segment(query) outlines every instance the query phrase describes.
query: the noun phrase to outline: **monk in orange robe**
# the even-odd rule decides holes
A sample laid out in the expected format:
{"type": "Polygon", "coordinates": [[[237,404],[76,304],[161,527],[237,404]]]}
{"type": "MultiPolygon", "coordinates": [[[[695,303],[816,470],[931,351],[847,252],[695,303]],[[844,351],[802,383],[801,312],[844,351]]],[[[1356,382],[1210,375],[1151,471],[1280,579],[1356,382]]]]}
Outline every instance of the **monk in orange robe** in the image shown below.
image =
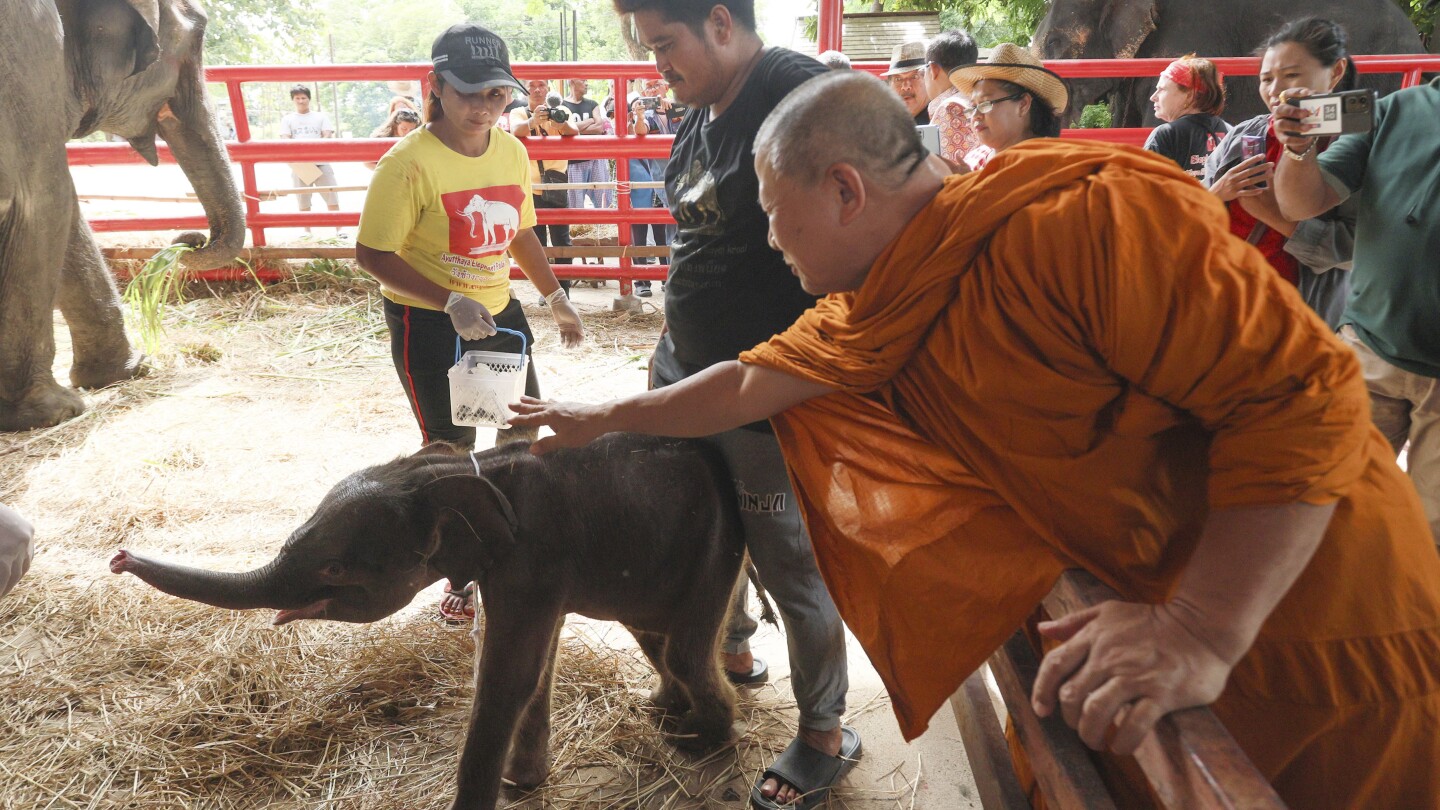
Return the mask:
{"type": "Polygon", "coordinates": [[[534,451],[581,444],[613,429],[698,437],[770,415],[777,429],[823,574],[841,612],[884,680],[906,738],[914,738],[957,686],[1018,628],[1067,566],[1088,569],[1124,598],[1040,627],[1057,645],[1045,657],[1032,700],[1041,715],[1059,710],[1091,747],[1130,754],[1165,712],[1209,703],[1260,771],[1297,808],[1440,807],[1440,565],[1416,494],[1371,422],[1359,362],[1253,248],[1229,234],[1225,209],[1172,165],[1139,149],[1040,139],[1009,149],[978,174],[954,177],[917,147],[908,119],[876,79],[854,73],[816,78],[792,93],[762,128],[754,151],[772,238],[809,291],[830,294],[783,335],[673,387],[596,406],[526,401],[516,422],[554,428],[534,451]]]}

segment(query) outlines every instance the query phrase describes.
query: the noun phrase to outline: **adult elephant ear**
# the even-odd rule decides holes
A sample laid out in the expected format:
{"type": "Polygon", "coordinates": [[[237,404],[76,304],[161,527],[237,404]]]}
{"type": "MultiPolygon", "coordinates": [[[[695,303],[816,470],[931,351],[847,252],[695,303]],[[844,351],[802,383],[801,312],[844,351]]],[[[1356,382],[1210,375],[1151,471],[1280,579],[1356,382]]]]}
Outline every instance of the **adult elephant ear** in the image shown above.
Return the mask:
{"type": "Polygon", "coordinates": [[[1107,39],[1116,58],[1134,58],[1142,44],[1156,29],[1155,19],[1158,13],[1156,0],[1111,0],[1106,5],[1099,29],[1107,39]]]}
{"type": "Polygon", "coordinates": [[[132,75],[139,73],[157,60],[159,55],[160,0],[124,0],[139,15],[144,25],[135,27],[134,40],[135,59],[132,75]]]}

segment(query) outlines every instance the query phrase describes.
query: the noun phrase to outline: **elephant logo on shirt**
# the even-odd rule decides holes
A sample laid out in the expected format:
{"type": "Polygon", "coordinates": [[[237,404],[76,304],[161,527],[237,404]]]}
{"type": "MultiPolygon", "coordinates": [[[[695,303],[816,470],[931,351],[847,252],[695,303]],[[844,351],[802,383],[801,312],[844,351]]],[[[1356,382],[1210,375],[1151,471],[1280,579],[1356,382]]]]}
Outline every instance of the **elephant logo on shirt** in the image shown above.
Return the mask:
{"type": "Polygon", "coordinates": [[[456,213],[470,221],[470,236],[474,238],[477,224],[481,227],[486,243],[493,244],[511,241],[519,229],[519,212],[511,205],[495,200],[486,200],[477,192],[465,208],[456,213]],[[479,217],[478,223],[476,217],[477,213],[479,217]]]}
{"type": "Polygon", "coordinates": [[[516,185],[464,190],[441,195],[450,222],[449,235],[450,252],[458,255],[475,257],[492,255],[504,252],[520,230],[522,190],[516,185]]]}

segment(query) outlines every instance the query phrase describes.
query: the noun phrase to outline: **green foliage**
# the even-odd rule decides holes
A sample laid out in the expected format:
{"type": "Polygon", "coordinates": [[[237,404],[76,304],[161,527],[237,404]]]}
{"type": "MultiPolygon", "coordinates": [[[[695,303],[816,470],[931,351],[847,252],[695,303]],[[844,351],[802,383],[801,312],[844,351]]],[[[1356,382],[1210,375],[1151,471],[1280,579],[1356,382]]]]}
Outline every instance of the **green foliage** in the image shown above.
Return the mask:
{"type": "Polygon", "coordinates": [[[320,39],[313,34],[319,29],[315,0],[205,0],[203,5],[208,17],[205,40],[205,62],[209,65],[252,64],[271,63],[279,61],[310,62],[319,49],[320,39]]]}
{"type": "MultiPolygon", "coordinates": [[[[139,335],[146,352],[153,356],[159,353],[160,339],[164,332],[163,313],[168,304],[183,304],[186,274],[181,262],[185,254],[192,252],[195,248],[187,244],[176,243],[165,247],[156,252],[128,282],[122,294],[122,299],[127,305],[126,318],[132,329],[139,335]]],[[[264,288],[248,263],[238,259],[236,263],[244,266],[258,287],[264,288]]]]}
{"type": "Polygon", "coordinates": [[[165,307],[169,302],[183,303],[184,273],[180,266],[181,257],[195,249],[187,244],[173,244],[155,253],[129,282],[124,290],[123,299],[128,306],[127,313],[133,329],[138,333],[146,352],[153,356],[158,353],[160,338],[164,331],[162,316],[165,307]]]}
{"type": "MultiPolygon", "coordinates": [[[[1046,0],[883,0],[878,4],[869,0],[845,0],[844,11],[848,14],[874,12],[879,4],[882,11],[923,11],[938,12],[942,30],[962,29],[970,33],[981,48],[988,48],[1005,41],[1026,46],[1046,9],[1046,0]]],[[[814,40],[817,34],[818,18],[809,16],[804,22],[806,36],[814,40]]]]}
{"type": "MultiPolygon", "coordinates": [[[[204,0],[207,13],[206,64],[426,63],[434,37],[448,25],[469,20],[486,25],[506,39],[514,61],[558,61],[561,55],[560,14],[566,9],[566,57],[574,60],[569,48],[575,44],[583,61],[630,60],[611,0],[204,0]]],[[[331,115],[341,136],[365,137],[383,122],[393,93],[384,82],[308,83],[314,92],[314,107],[331,115]]],[[[289,83],[273,85],[247,83],[243,90],[253,137],[277,138],[279,118],[293,109],[288,97],[289,83]]],[[[226,117],[229,109],[221,86],[211,88],[226,117]]],[[[592,82],[592,96],[609,95],[608,83],[592,82]]]]}
{"type": "Polygon", "coordinates": [[[1440,0],[1394,0],[1397,4],[1410,18],[1417,28],[1426,46],[1434,51],[1436,45],[1434,37],[1437,19],[1440,19],[1440,0]]]}
{"type": "Polygon", "coordinates": [[[1078,128],[1109,128],[1112,124],[1111,110],[1108,104],[1094,104],[1086,106],[1083,110],[1078,124],[1078,128]]]}

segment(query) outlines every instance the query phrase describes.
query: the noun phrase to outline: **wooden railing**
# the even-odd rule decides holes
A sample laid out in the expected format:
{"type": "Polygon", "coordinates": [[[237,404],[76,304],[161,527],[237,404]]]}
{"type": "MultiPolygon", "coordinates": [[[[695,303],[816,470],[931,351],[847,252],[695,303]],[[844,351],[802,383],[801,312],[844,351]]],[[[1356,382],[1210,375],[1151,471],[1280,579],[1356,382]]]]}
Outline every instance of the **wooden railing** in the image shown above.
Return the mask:
{"type": "MultiPolygon", "coordinates": [[[[1205,810],[1280,810],[1286,806],[1210,710],[1203,707],[1174,712],[1162,718],[1134,756],[1152,789],[1166,808],[1205,810]]],[[[1105,810],[1116,807],[1083,742],[1057,713],[1043,719],[1034,713],[1030,700],[1040,658],[1023,632],[1015,635],[993,654],[987,665],[1046,805],[1053,810],[1105,810]]],[[[1031,807],[1015,772],[1001,723],[983,670],[972,674],[950,700],[985,810],[1021,810],[1031,807]]],[[[1046,612],[1057,618],[1120,596],[1086,572],[1067,571],[1044,601],[1046,612]]]]}

